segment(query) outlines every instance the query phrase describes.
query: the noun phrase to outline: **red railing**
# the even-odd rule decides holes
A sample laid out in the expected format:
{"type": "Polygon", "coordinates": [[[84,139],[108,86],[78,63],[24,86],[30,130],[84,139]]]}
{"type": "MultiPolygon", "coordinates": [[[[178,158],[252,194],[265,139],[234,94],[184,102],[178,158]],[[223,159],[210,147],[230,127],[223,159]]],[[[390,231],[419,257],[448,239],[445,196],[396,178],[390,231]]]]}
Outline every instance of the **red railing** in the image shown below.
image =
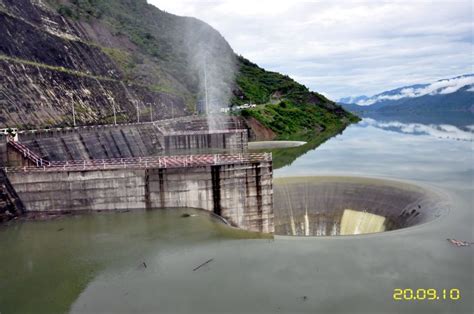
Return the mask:
{"type": "Polygon", "coordinates": [[[171,136],[192,135],[199,135],[204,134],[202,135],[211,134],[222,134],[239,133],[243,133],[248,131],[245,129],[227,129],[225,130],[203,130],[183,131],[160,131],[162,132],[164,136],[171,136]]]}
{"type": "Polygon", "coordinates": [[[49,162],[47,166],[43,160],[43,166],[35,167],[13,167],[5,168],[5,172],[23,172],[54,171],[84,171],[127,168],[132,169],[155,168],[176,168],[191,167],[232,164],[267,161],[271,161],[272,157],[271,153],[255,153],[253,154],[219,154],[197,155],[161,156],[151,157],[124,158],[114,159],[83,160],[61,161],[55,161],[49,162]]]}
{"type": "Polygon", "coordinates": [[[38,167],[49,166],[50,166],[50,162],[42,158],[34,152],[32,151],[26,146],[17,141],[14,141],[11,137],[7,137],[7,143],[15,149],[20,153],[27,159],[29,160],[38,167]]]}

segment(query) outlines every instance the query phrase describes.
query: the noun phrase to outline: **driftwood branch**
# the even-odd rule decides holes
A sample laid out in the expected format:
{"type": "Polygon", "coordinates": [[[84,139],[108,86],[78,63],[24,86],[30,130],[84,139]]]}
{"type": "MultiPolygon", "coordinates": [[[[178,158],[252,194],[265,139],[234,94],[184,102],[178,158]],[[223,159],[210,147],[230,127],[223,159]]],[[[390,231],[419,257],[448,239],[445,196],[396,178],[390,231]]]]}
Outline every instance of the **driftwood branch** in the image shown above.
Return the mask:
{"type": "Polygon", "coordinates": [[[211,262],[212,260],[213,262],[213,258],[210,259],[203,263],[193,269],[193,271],[195,271],[207,264],[211,262]]]}

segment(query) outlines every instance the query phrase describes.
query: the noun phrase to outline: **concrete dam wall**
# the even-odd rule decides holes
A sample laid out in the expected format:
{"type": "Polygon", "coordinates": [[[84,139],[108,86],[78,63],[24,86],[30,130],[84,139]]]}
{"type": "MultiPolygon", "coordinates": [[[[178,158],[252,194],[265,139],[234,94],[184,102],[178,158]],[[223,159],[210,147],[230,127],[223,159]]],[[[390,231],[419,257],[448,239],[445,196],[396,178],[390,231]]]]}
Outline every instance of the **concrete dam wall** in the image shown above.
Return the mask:
{"type": "Polygon", "coordinates": [[[182,118],[144,123],[41,130],[18,131],[18,139],[6,136],[0,145],[1,160],[8,177],[23,203],[26,212],[85,212],[90,211],[187,207],[199,208],[210,211],[225,218],[232,225],[246,230],[270,233],[274,232],[272,201],[272,159],[270,154],[246,154],[248,134],[246,129],[240,129],[232,118],[218,120],[220,129],[209,130],[207,120],[197,117],[182,118]],[[195,154],[202,152],[214,152],[216,149],[225,154],[195,154]]]}
{"type": "Polygon", "coordinates": [[[6,221],[12,219],[17,216],[23,213],[25,209],[20,199],[12,185],[3,169],[0,169],[0,222],[6,221]]]}
{"type": "Polygon", "coordinates": [[[446,210],[446,205],[436,193],[417,186],[394,181],[363,178],[335,177],[301,177],[297,178],[279,178],[274,181],[274,200],[275,234],[284,235],[311,235],[322,236],[354,234],[385,231],[404,228],[427,222],[441,216],[446,210]],[[375,231],[369,224],[379,224],[375,231]]]}
{"type": "Polygon", "coordinates": [[[258,159],[249,159],[228,163],[189,167],[171,167],[167,168],[153,167],[113,167],[116,169],[86,170],[69,170],[55,169],[9,172],[8,176],[24,204],[27,211],[87,211],[186,207],[201,208],[215,213],[223,217],[232,225],[246,230],[270,233],[274,231],[272,200],[272,165],[271,158],[262,158],[258,159]]]}
{"type": "MultiPolygon", "coordinates": [[[[207,130],[207,123],[205,119],[193,118],[177,119],[150,123],[115,125],[109,125],[89,127],[27,131],[20,132],[19,141],[41,157],[50,161],[108,159],[152,156],[170,154],[175,155],[180,154],[203,153],[212,151],[241,152],[246,150],[248,140],[247,131],[240,129],[226,129],[211,131],[207,130]]],[[[0,164],[11,166],[17,166],[21,165],[18,158],[11,155],[5,141],[0,142],[0,164]]],[[[228,127],[224,120],[223,127],[228,127]]]]}

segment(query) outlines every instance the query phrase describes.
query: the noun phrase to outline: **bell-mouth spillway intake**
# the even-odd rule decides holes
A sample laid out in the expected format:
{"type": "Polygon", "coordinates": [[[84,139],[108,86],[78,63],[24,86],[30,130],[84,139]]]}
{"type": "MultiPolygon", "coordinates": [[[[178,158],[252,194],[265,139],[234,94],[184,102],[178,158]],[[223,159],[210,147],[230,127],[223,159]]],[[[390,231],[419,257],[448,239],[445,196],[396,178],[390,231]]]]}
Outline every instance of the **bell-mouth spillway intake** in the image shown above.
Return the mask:
{"type": "Polygon", "coordinates": [[[291,178],[278,178],[274,180],[274,222],[276,235],[301,236],[328,236],[361,234],[387,231],[405,228],[429,222],[443,215],[447,210],[447,204],[437,192],[411,184],[389,180],[353,177],[295,177],[291,178]]]}

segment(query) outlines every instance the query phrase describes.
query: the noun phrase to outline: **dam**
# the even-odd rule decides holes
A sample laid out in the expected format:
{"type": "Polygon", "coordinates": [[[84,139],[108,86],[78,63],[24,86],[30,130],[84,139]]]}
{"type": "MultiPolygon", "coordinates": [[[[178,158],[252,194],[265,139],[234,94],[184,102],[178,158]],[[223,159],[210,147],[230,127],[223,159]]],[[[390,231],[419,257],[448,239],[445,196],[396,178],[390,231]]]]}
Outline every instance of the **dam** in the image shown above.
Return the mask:
{"type": "MultiPolygon", "coordinates": [[[[186,117],[152,122],[111,125],[102,125],[71,128],[58,128],[18,131],[17,135],[20,143],[45,160],[55,161],[76,160],[89,160],[119,158],[141,157],[161,155],[188,154],[195,154],[201,152],[209,152],[209,150],[241,153],[246,151],[248,139],[247,130],[242,128],[239,120],[230,118],[221,119],[217,129],[209,130],[206,119],[195,117],[186,117]]],[[[8,154],[5,139],[0,145],[0,163],[9,166],[16,166],[21,165],[21,160],[15,160],[15,154],[8,154]]]]}
{"type": "Polygon", "coordinates": [[[272,154],[250,154],[246,152],[247,140],[247,130],[233,127],[232,119],[221,121],[222,129],[209,130],[205,120],[192,117],[148,123],[29,131],[19,132],[17,141],[9,138],[0,145],[0,153],[8,183],[12,185],[24,205],[25,212],[54,212],[58,213],[183,207],[204,209],[224,218],[230,225],[250,231],[273,233],[272,188],[272,154]],[[202,153],[217,150],[224,153],[202,153]]]}

